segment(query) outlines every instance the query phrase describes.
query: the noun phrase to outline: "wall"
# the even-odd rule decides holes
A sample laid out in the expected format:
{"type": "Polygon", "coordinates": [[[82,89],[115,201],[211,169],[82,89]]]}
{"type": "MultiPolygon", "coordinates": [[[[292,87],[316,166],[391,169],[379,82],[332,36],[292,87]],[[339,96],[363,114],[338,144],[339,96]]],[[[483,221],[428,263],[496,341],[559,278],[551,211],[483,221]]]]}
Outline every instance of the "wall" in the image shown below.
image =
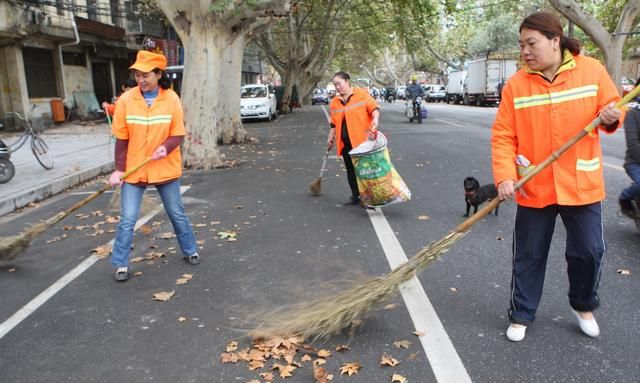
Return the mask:
{"type": "Polygon", "coordinates": [[[88,91],[93,90],[91,82],[91,74],[87,66],[78,66],[64,65],[65,80],[67,96],[70,98],[72,97],[74,91],[88,91]]]}

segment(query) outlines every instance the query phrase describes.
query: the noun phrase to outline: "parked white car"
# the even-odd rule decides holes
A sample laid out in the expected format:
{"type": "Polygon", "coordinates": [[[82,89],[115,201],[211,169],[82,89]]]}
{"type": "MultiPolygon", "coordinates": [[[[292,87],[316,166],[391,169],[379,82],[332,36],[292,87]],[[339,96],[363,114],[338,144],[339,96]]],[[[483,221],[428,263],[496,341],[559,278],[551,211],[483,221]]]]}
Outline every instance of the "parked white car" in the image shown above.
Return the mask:
{"type": "Polygon", "coordinates": [[[275,92],[271,86],[266,84],[249,84],[241,87],[241,104],[240,111],[242,119],[264,119],[269,120],[274,119],[277,115],[277,104],[275,92]]]}

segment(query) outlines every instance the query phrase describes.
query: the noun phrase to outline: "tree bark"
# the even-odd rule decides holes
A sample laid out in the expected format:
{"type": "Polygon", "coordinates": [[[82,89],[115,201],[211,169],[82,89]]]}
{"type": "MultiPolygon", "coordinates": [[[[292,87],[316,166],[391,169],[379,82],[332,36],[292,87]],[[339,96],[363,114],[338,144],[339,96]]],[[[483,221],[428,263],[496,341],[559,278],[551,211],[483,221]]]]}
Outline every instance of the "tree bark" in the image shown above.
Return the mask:
{"type": "Polygon", "coordinates": [[[605,60],[607,70],[615,85],[620,91],[621,87],[622,53],[626,35],[618,33],[630,32],[634,25],[634,23],[640,14],[640,1],[636,0],[628,0],[622,11],[615,31],[612,35],[606,29],[596,18],[585,12],[579,4],[574,0],[549,0],[552,6],[561,13],[568,19],[577,25],[586,33],[587,33],[602,52],[605,60]]]}
{"type": "Polygon", "coordinates": [[[218,147],[219,141],[225,144],[245,142],[246,134],[240,119],[240,90],[243,52],[248,38],[264,30],[274,17],[284,16],[289,12],[290,0],[256,0],[248,5],[238,5],[234,2],[222,4],[219,0],[189,1],[156,0],[157,4],[179,35],[185,49],[185,61],[183,77],[182,98],[187,134],[183,146],[185,165],[200,169],[211,169],[223,165],[218,147]]]}
{"type": "MultiPolygon", "coordinates": [[[[219,128],[218,140],[223,144],[244,143],[247,137],[247,133],[242,124],[240,114],[241,74],[242,76],[241,66],[244,49],[246,45],[246,38],[243,34],[235,37],[228,35],[226,41],[222,41],[221,61],[219,73],[220,77],[216,91],[218,99],[218,112],[217,125],[219,128]]],[[[218,37],[222,37],[222,32],[218,37]]]]}

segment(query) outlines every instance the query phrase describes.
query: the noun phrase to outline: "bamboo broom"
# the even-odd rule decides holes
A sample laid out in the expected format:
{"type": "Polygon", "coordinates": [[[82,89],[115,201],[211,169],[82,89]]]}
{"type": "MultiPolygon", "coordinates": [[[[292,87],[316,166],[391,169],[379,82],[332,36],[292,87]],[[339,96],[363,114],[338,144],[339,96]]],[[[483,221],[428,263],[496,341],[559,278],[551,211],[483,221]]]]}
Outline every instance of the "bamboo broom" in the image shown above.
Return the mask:
{"type": "MultiPolygon", "coordinates": [[[[310,183],[309,187],[310,191],[313,195],[320,195],[322,188],[322,180],[324,172],[327,170],[326,167],[327,160],[330,153],[331,147],[328,147],[326,153],[323,158],[322,166],[321,167],[319,176],[314,181],[310,183]]],[[[331,120],[329,115],[323,104],[321,107],[329,124],[331,124],[331,120]]]]}
{"type": "MultiPolygon", "coordinates": [[[[0,261],[9,261],[14,259],[27,249],[30,244],[36,237],[47,229],[63,219],[76,210],[90,202],[111,188],[111,184],[106,184],[101,188],[66,210],[40,223],[33,225],[28,229],[17,235],[8,237],[0,238],[0,261]]],[[[123,180],[130,175],[151,161],[150,157],[138,165],[124,173],[122,177],[123,180]]]]}
{"type": "MultiPolygon", "coordinates": [[[[495,197],[478,212],[455,228],[444,237],[421,250],[405,263],[384,276],[369,279],[342,293],[329,295],[286,307],[266,315],[263,324],[251,332],[252,336],[260,337],[279,336],[300,336],[306,339],[323,339],[348,327],[357,319],[387,299],[405,282],[412,278],[416,272],[424,268],[450,249],[471,227],[497,207],[502,201],[495,197]]],[[[548,166],[582,138],[602,123],[599,116],[591,123],[535,167],[515,184],[515,190],[519,190],[522,186],[548,166]]],[[[614,106],[620,109],[640,93],[640,86],[633,90],[614,106]]]]}

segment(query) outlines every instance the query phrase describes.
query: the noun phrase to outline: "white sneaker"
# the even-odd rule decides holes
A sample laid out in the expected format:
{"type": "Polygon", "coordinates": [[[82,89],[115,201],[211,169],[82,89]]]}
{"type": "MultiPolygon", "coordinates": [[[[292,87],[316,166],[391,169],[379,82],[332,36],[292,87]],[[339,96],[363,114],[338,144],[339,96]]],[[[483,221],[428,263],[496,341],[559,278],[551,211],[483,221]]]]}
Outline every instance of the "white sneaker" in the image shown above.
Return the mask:
{"type": "Polygon", "coordinates": [[[578,312],[572,309],[572,311],[578,320],[579,326],[582,332],[586,335],[590,337],[595,338],[600,335],[600,330],[595,318],[590,319],[588,320],[581,318],[578,312]]]}
{"type": "Polygon", "coordinates": [[[518,342],[523,340],[525,336],[526,328],[528,327],[521,325],[515,325],[512,322],[507,330],[506,335],[509,340],[513,342],[518,342]]]}

